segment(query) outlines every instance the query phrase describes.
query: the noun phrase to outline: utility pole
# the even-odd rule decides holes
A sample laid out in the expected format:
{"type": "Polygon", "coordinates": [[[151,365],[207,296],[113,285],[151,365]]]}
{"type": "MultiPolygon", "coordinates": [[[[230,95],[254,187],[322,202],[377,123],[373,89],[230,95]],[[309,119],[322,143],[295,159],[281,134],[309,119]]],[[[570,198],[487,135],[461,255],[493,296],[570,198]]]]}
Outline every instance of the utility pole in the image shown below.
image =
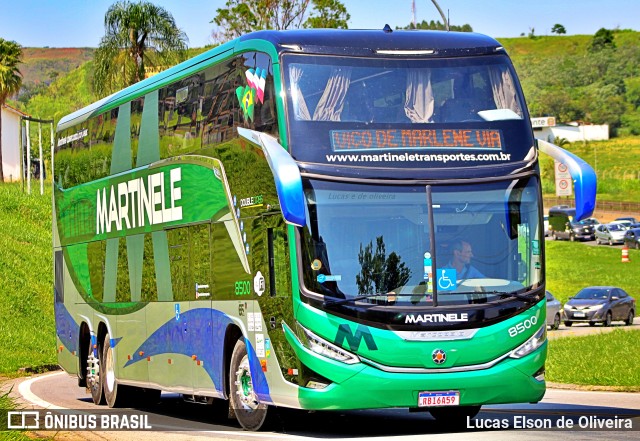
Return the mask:
{"type": "Polygon", "coordinates": [[[412,18],[413,28],[416,29],[416,11],[415,0],[412,0],[412,18]]]}

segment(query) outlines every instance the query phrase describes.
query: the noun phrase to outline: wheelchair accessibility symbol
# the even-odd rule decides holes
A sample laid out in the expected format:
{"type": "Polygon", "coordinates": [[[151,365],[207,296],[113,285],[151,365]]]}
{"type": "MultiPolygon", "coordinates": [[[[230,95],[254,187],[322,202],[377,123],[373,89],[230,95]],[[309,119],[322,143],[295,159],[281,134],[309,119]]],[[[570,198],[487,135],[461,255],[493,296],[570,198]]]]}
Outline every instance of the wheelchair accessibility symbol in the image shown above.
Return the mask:
{"type": "Polygon", "coordinates": [[[457,273],[456,269],[440,269],[437,271],[439,276],[437,279],[438,290],[445,291],[452,291],[456,289],[456,279],[457,273]]]}

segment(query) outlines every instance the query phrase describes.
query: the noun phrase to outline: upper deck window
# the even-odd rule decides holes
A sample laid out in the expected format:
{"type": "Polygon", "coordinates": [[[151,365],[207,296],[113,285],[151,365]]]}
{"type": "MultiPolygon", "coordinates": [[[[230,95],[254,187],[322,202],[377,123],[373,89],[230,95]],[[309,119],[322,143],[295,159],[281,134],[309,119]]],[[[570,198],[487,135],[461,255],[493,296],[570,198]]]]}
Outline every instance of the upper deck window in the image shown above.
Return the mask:
{"type": "Polygon", "coordinates": [[[386,59],[306,56],[290,55],[285,57],[290,105],[290,117],[297,121],[317,121],[406,124],[425,123],[446,123],[524,119],[523,106],[508,59],[504,56],[491,56],[437,59],[386,59]]]}

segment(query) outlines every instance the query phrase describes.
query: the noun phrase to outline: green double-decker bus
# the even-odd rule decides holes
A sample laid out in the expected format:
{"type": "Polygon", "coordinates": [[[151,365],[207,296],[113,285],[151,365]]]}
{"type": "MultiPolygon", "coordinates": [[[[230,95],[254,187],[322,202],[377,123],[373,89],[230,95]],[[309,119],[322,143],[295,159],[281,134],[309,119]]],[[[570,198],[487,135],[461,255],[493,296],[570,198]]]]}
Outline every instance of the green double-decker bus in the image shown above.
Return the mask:
{"type": "Polygon", "coordinates": [[[313,410],[399,408],[429,411],[435,419],[452,420],[475,416],[483,404],[537,402],[543,397],[546,350],[544,236],[538,155],[541,150],[565,162],[576,179],[576,218],[588,217],[594,209],[595,179],[592,170],[576,157],[548,143],[535,141],[523,95],[509,57],[496,40],[479,34],[395,30],[258,31],[222,45],[67,116],[59,122],[54,150],[54,242],[55,308],[59,363],[100,405],[134,406],[155,401],[163,390],[228,411],[247,431],[260,429],[273,406],[313,410]]]}

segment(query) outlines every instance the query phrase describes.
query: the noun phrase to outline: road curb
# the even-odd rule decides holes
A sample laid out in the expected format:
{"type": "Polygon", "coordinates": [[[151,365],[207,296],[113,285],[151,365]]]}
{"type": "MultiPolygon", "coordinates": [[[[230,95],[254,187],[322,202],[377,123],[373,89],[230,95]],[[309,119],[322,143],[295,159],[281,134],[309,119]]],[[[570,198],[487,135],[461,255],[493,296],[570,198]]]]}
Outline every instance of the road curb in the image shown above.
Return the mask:
{"type": "Polygon", "coordinates": [[[574,390],[589,391],[623,392],[628,393],[635,393],[640,392],[640,387],[628,386],[615,386],[593,385],[582,385],[572,384],[558,383],[546,381],[546,385],[548,389],[574,390]]]}

